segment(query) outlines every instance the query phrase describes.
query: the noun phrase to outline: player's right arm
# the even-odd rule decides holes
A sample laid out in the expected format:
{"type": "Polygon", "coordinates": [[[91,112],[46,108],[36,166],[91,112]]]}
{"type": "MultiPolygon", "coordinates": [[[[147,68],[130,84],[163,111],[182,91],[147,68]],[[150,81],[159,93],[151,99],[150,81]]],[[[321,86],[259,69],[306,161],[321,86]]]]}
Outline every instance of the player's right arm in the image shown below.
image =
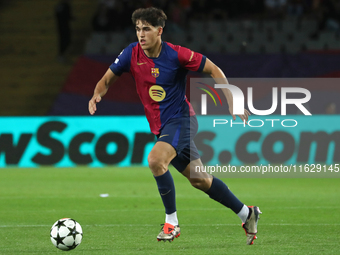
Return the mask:
{"type": "Polygon", "coordinates": [[[102,97],[106,94],[110,86],[111,85],[120,77],[122,73],[127,72],[130,70],[131,57],[132,48],[136,43],[135,44],[131,44],[120,53],[113,63],[112,63],[107,71],[101,79],[100,79],[95,88],[93,96],[89,102],[89,111],[92,116],[95,113],[97,109],[96,104],[100,102],[102,97]]]}
{"type": "MultiPolygon", "coordinates": [[[[210,60],[207,57],[203,71],[204,73],[209,74],[214,79],[217,84],[229,84],[229,83],[225,75],[221,69],[210,60]]],[[[236,120],[236,115],[233,114],[233,96],[229,89],[225,88],[221,88],[227,100],[229,107],[229,111],[234,120],[236,120]]],[[[244,109],[244,114],[237,115],[241,118],[241,120],[246,122],[247,123],[250,113],[249,114],[248,110],[244,109]]]]}
{"type": "Polygon", "coordinates": [[[112,84],[120,77],[116,75],[115,75],[110,68],[109,68],[102,78],[99,80],[95,88],[93,96],[89,102],[89,111],[92,116],[96,111],[97,109],[96,104],[100,102],[102,97],[106,94],[111,84],[112,84]]]}

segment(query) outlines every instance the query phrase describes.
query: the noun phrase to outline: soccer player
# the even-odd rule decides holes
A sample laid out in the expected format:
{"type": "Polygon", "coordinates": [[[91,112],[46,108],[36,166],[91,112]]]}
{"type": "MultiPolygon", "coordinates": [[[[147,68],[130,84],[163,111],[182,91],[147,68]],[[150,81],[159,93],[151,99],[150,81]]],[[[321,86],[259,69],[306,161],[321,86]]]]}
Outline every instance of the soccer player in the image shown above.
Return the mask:
{"type": "MultiPolygon", "coordinates": [[[[157,136],[157,141],[148,156],[149,167],[154,175],[165,210],[165,223],[157,237],[158,241],[171,241],[180,235],[180,229],[177,216],[174,181],[168,169],[170,163],[189,180],[192,186],[204,192],[211,198],[234,211],[240,218],[247,237],[247,245],[253,244],[253,240],[256,239],[257,227],[260,211],[256,206],[246,206],[230,191],[226,184],[219,179],[204,172],[199,172],[198,176],[190,177],[190,168],[197,166],[203,166],[197,149],[193,140],[198,128],[197,120],[194,111],[185,95],[186,87],[186,75],[188,70],[206,73],[210,75],[216,80],[223,78],[227,84],[227,80],[222,70],[203,55],[192,51],[186,48],[162,41],[161,37],[167,17],[162,10],[152,7],[135,10],[132,15],[132,21],[135,26],[138,42],[132,43],[121,52],[95,87],[94,94],[89,103],[89,111],[92,116],[97,108],[96,104],[100,102],[111,84],[115,82],[123,72],[129,72],[134,78],[136,85],[137,91],[144,106],[146,116],[150,126],[151,132],[157,136]]],[[[231,92],[227,89],[222,89],[229,105],[229,110],[235,121],[236,117],[233,113],[233,100],[231,92]]],[[[244,109],[244,114],[239,116],[243,122],[248,120],[249,112],[244,109]]]]}

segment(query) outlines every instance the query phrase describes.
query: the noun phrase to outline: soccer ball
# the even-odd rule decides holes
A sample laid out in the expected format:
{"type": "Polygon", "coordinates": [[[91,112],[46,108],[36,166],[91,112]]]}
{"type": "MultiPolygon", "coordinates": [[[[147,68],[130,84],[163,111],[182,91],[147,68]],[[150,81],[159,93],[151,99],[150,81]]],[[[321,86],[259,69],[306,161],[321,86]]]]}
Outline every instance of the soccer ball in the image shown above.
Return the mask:
{"type": "Polygon", "coordinates": [[[82,229],[79,223],[72,219],[68,218],[62,218],[54,223],[51,229],[50,233],[50,237],[53,244],[59,249],[66,251],[71,250],[75,248],[81,243],[83,234],[82,229]]]}

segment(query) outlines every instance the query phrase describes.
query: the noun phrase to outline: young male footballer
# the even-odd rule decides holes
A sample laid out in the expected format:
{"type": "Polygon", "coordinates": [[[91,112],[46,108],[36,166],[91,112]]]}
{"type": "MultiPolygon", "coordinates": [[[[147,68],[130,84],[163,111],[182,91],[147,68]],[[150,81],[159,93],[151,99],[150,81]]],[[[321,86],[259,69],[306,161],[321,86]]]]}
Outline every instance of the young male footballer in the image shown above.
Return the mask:
{"type": "MultiPolygon", "coordinates": [[[[185,95],[186,87],[186,77],[188,70],[206,73],[215,79],[222,78],[228,83],[222,70],[203,55],[192,51],[186,48],[163,41],[161,38],[167,17],[162,10],[151,7],[134,10],[132,17],[132,21],[135,26],[138,42],[132,43],[121,52],[95,87],[94,94],[89,103],[89,111],[92,116],[97,110],[96,105],[106,93],[110,85],[114,83],[123,72],[129,72],[134,78],[139,96],[144,106],[146,116],[150,126],[151,132],[157,136],[157,141],[148,156],[148,163],[157,184],[165,209],[165,223],[157,237],[158,241],[171,241],[180,235],[180,229],[177,216],[174,181],[168,168],[170,163],[189,180],[192,186],[206,193],[210,197],[235,212],[240,218],[247,237],[246,244],[251,245],[256,237],[257,227],[260,211],[256,206],[246,206],[230,191],[226,184],[219,179],[201,171],[194,178],[190,176],[190,167],[202,166],[200,156],[193,140],[198,128],[197,120],[192,107],[185,95]]],[[[237,119],[233,112],[233,100],[232,95],[228,89],[224,89],[223,92],[227,99],[232,117],[237,119]]],[[[243,122],[248,120],[249,112],[244,109],[244,114],[239,116],[243,122]]]]}

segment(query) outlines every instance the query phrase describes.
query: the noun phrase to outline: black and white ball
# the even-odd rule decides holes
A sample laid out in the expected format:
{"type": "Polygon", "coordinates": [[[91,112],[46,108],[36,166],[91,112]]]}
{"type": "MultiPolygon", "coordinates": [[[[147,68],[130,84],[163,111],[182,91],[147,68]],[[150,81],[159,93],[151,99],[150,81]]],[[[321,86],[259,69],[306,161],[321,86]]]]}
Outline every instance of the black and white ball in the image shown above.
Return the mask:
{"type": "Polygon", "coordinates": [[[72,219],[68,218],[64,218],[55,222],[52,227],[50,233],[50,237],[53,244],[59,249],[66,251],[71,250],[75,248],[81,243],[83,234],[81,225],[79,223],[72,219]]]}

